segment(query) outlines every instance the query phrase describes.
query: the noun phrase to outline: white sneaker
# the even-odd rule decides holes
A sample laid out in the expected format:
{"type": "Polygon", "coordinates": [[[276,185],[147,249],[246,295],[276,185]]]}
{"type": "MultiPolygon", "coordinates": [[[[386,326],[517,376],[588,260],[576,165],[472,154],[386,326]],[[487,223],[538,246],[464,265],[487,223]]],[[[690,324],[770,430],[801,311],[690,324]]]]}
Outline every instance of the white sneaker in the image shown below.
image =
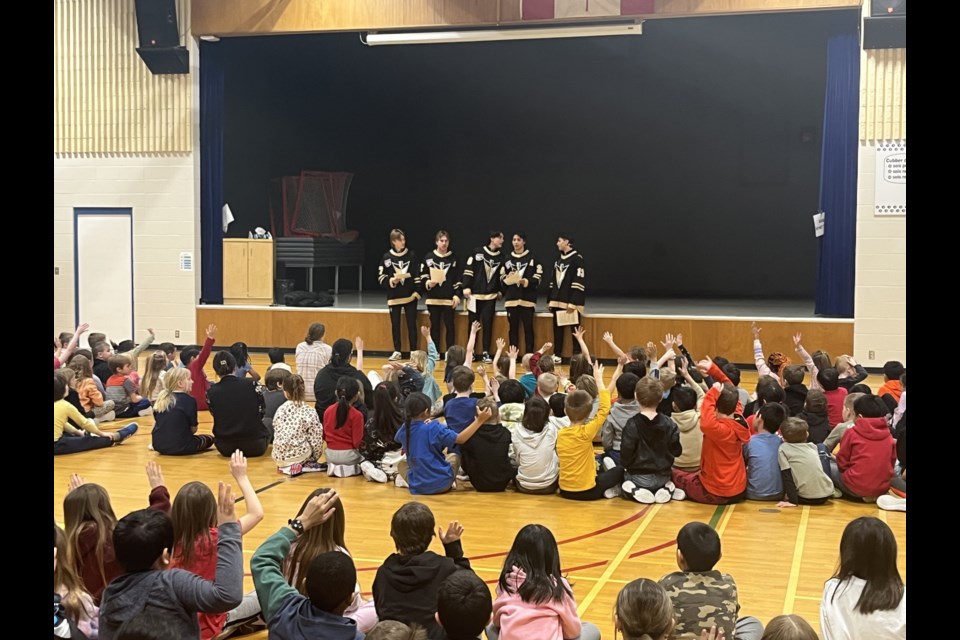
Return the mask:
{"type": "Polygon", "coordinates": [[[395,486],[402,488],[409,488],[409,485],[403,478],[399,473],[395,478],[394,482],[395,486]]]}
{"type": "Polygon", "coordinates": [[[643,504],[654,504],[656,501],[655,497],[653,493],[647,489],[643,488],[638,488],[632,494],[635,500],[643,504]]]}
{"type": "Polygon", "coordinates": [[[879,508],[888,511],[899,511],[906,512],[906,499],[891,495],[883,495],[876,498],[876,503],[879,508]]]}
{"type": "Polygon", "coordinates": [[[153,414],[153,408],[152,406],[141,410],[138,412],[138,416],[143,417],[152,416],[153,414]]]}
{"type": "Polygon", "coordinates": [[[552,359],[555,364],[561,364],[562,362],[562,358],[558,355],[554,355],[553,354],[552,359]]]}
{"type": "Polygon", "coordinates": [[[94,418],[94,422],[98,425],[103,422],[108,422],[112,421],[116,419],[116,415],[115,411],[111,410],[103,414],[98,417],[94,418]]]}
{"type": "Polygon", "coordinates": [[[677,488],[672,491],[672,499],[678,501],[682,501],[686,499],[686,494],[684,490],[677,488]]]}
{"type": "Polygon", "coordinates": [[[386,483],[387,481],[387,477],[386,473],[379,469],[371,462],[366,460],[361,463],[360,467],[363,475],[369,482],[386,483]]]}
{"type": "Polygon", "coordinates": [[[675,484],[671,481],[667,481],[664,486],[664,488],[668,491],[672,493],[676,488],[675,484]]]}
{"type": "Polygon", "coordinates": [[[397,351],[395,351],[389,356],[388,360],[391,361],[397,361],[402,359],[402,357],[401,352],[397,351]]]}
{"type": "Polygon", "coordinates": [[[654,499],[656,503],[661,504],[665,504],[671,500],[671,493],[664,488],[660,488],[654,495],[654,499]]]}
{"type": "Polygon", "coordinates": [[[617,465],[615,461],[611,457],[607,456],[603,456],[601,462],[604,469],[608,471],[614,469],[617,465]]]}
{"type": "Polygon", "coordinates": [[[470,479],[468,475],[464,473],[458,473],[456,477],[456,480],[462,482],[466,482],[470,481],[470,479]]]}
{"type": "Polygon", "coordinates": [[[616,485],[604,491],[604,498],[608,499],[612,499],[621,496],[621,487],[618,485],[616,485]]]}

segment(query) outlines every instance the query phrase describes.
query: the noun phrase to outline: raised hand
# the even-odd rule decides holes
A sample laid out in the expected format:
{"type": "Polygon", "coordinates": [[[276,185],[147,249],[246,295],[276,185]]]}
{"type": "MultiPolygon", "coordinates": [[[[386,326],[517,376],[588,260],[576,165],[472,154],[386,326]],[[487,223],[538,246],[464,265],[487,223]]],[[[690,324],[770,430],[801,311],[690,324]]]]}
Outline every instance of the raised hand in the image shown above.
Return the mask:
{"type": "Polygon", "coordinates": [[[165,486],[164,477],[162,473],[161,466],[155,461],[149,461],[146,466],[146,473],[151,490],[155,489],[160,486],[165,486]]]}
{"type": "Polygon", "coordinates": [[[675,345],[682,345],[683,343],[682,334],[678,333],[675,337],[675,345]]]}
{"type": "Polygon", "coordinates": [[[585,332],[583,326],[579,326],[572,330],[572,334],[577,340],[582,340],[585,332]]]}
{"type": "Polygon", "coordinates": [[[85,484],[85,480],[78,474],[75,473],[70,476],[68,483],[68,493],[71,492],[84,484],[85,484]]]}
{"type": "Polygon", "coordinates": [[[218,520],[218,526],[223,524],[236,522],[235,505],[235,501],[231,486],[222,482],[218,482],[218,508],[217,512],[218,520]]]}
{"type": "MultiPolygon", "coordinates": [[[[438,536],[443,544],[448,544],[457,541],[461,538],[465,528],[457,521],[453,521],[448,526],[447,530],[444,532],[442,528],[438,528],[438,536]]],[[[488,415],[489,418],[489,411],[486,411],[488,415]]]]}
{"type": "Polygon", "coordinates": [[[357,336],[355,339],[355,348],[357,352],[362,352],[364,347],[364,342],[362,338],[363,337],[357,336]]]}
{"type": "Polygon", "coordinates": [[[793,340],[795,347],[795,349],[799,349],[801,345],[801,342],[802,336],[800,332],[798,332],[793,336],[793,340]]]}
{"type": "Polygon", "coordinates": [[[604,366],[600,363],[596,362],[594,366],[594,376],[597,382],[599,387],[603,387],[602,381],[603,381],[604,370],[604,366]]]}
{"type": "Polygon", "coordinates": [[[89,324],[87,323],[82,323],[76,327],[75,334],[79,335],[84,333],[88,331],[89,329],[89,324]]]}
{"type": "Polygon", "coordinates": [[[475,334],[479,332],[481,328],[481,323],[478,321],[474,321],[471,326],[471,333],[475,334]]]}
{"type": "Polygon", "coordinates": [[[551,342],[545,342],[541,348],[540,350],[541,354],[549,352],[553,347],[553,343],[551,342]]]}
{"type": "Polygon", "coordinates": [[[232,476],[239,482],[243,477],[247,476],[248,462],[241,450],[237,449],[231,456],[229,463],[229,468],[232,476]]]}
{"type": "Polygon", "coordinates": [[[335,514],[335,504],[340,499],[335,489],[330,491],[314,496],[307,504],[299,518],[305,530],[329,520],[335,514]]]}
{"type": "Polygon", "coordinates": [[[506,346],[506,342],[502,337],[498,337],[495,342],[497,347],[498,352],[499,351],[503,351],[506,346]]]}
{"type": "Polygon", "coordinates": [[[604,342],[612,342],[614,338],[613,333],[609,331],[605,331],[602,338],[604,342]]]}
{"type": "Polygon", "coordinates": [[[211,339],[215,339],[217,332],[217,326],[214,324],[209,324],[206,330],[206,334],[207,338],[211,339]]]}
{"type": "Polygon", "coordinates": [[[498,396],[499,386],[500,388],[500,383],[495,377],[489,379],[489,385],[491,392],[494,396],[498,396]]]}
{"type": "Polygon", "coordinates": [[[753,335],[754,339],[759,339],[761,330],[762,330],[755,321],[751,323],[751,331],[753,335]]]}
{"type": "Polygon", "coordinates": [[[156,336],[155,332],[153,328],[147,328],[147,330],[148,334],[155,337],[156,336]]]}
{"type": "Polygon", "coordinates": [[[657,349],[656,345],[652,341],[648,341],[646,345],[645,349],[648,359],[653,360],[651,361],[656,361],[657,357],[657,349]]]}
{"type": "Polygon", "coordinates": [[[515,345],[511,345],[507,351],[508,357],[515,361],[519,354],[519,348],[515,345]]]}
{"type": "Polygon", "coordinates": [[[703,375],[708,375],[710,369],[713,364],[712,360],[709,356],[705,356],[704,358],[697,363],[697,368],[703,375]]]}
{"type": "Polygon", "coordinates": [[[430,336],[430,328],[427,326],[421,326],[421,334],[426,338],[429,340],[430,336]]]}
{"type": "Polygon", "coordinates": [[[671,334],[667,333],[664,340],[660,343],[667,351],[671,350],[675,343],[675,337],[671,334]]]}

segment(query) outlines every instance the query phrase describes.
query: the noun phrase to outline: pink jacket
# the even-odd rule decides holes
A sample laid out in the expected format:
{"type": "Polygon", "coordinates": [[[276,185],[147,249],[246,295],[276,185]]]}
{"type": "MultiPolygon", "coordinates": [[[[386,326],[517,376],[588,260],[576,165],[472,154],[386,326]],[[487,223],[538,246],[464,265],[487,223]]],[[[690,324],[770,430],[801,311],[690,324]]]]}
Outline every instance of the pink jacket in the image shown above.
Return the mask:
{"type": "MultiPolygon", "coordinates": [[[[518,592],[526,577],[524,571],[514,566],[507,579],[513,593],[503,592],[498,586],[496,599],[493,604],[493,624],[500,629],[500,640],[526,640],[535,638],[539,640],[563,640],[577,638],[581,633],[581,623],[578,615],[576,602],[571,595],[565,594],[563,600],[559,602],[553,600],[538,604],[524,602],[518,592]]],[[[564,578],[563,584],[569,591],[570,587],[564,578]]]]}

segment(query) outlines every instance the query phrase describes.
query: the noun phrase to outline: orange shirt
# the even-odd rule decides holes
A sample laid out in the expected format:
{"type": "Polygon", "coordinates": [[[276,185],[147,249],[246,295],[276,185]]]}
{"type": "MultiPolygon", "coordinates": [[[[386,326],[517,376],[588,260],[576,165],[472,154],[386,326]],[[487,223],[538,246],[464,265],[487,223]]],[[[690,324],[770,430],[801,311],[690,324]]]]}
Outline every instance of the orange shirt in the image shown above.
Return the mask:
{"type": "Polygon", "coordinates": [[[902,390],[901,384],[899,380],[887,380],[880,388],[877,393],[877,396],[882,398],[882,395],[889,394],[899,403],[902,390]]]}
{"type": "MultiPolygon", "coordinates": [[[[700,478],[705,489],[716,496],[725,497],[732,497],[744,492],[747,486],[746,468],[741,447],[750,440],[750,429],[736,419],[718,416],[716,404],[720,392],[711,388],[705,395],[701,411],[701,428],[703,435],[700,478]]],[[[717,366],[713,365],[708,374],[716,380],[729,384],[729,380],[717,366]]],[[[738,400],[735,414],[742,420],[742,406],[738,400]]]]}

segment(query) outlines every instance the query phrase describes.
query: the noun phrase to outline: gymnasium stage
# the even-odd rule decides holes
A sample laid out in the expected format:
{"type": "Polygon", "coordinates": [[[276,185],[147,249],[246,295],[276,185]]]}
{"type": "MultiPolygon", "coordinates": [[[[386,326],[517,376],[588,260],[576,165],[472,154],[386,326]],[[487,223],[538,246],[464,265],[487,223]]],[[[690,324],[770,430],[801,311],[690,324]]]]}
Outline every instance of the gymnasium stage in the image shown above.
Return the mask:
{"type": "MultiPolygon", "coordinates": [[[[605,359],[615,357],[602,339],[603,333],[610,330],[621,349],[650,340],[659,342],[666,333],[682,333],[686,347],[695,356],[721,354],[737,364],[753,364],[751,323],[756,320],[763,330],[761,334],[765,352],[780,351],[793,354],[793,334],[801,331],[805,348],[811,352],[821,349],[835,356],[853,352],[853,320],[815,317],[813,301],[773,299],[675,299],[609,296],[588,298],[582,324],[592,354],[605,359]]],[[[385,296],[380,290],[369,293],[340,293],[332,307],[304,308],[277,306],[199,305],[196,309],[197,337],[202,338],[206,326],[212,323],[218,326],[217,342],[221,345],[243,340],[253,351],[276,347],[292,349],[303,340],[308,326],[314,321],[326,324],[326,342],[331,343],[341,337],[363,337],[367,355],[384,355],[393,351],[385,296]]],[[[551,319],[544,296],[538,302],[535,330],[536,341],[541,344],[553,339],[551,319]]],[[[494,337],[508,337],[507,318],[501,302],[494,323],[494,337]]],[[[466,312],[457,312],[457,342],[465,344],[468,333],[466,312]]],[[[429,325],[429,318],[421,302],[419,324],[429,325]]],[[[571,347],[569,338],[562,356],[569,356],[571,347]]],[[[408,349],[404,330],[404,352],[408,349]]]]}

